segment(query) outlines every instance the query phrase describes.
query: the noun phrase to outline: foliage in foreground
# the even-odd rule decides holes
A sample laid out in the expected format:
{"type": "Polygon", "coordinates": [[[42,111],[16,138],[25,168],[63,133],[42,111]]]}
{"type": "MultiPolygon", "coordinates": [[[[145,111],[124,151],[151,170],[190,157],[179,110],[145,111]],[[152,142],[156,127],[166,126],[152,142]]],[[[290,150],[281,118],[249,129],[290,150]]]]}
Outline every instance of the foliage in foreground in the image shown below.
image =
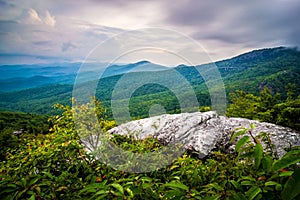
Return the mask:
{"type": "Polygon", "coordinates": [[[13,134],[15,132],[13,131],[18,131],[30,133],[35,135],[48,133],[49,128],[52,124],[47,121],[49,116],[45,115],[31,114],[27,113],[15,112],[4,111],[0,111],[0,160],[3,160],[5,152],[9,149],[17,147],[19,145],[18,142],[17,136],[13,134]]]}
{"type": "MultiPolygon", "coordinates": [[[[292,149],[282,159],[276,159],[268,148],[271,144],[263,151],[262,141],[268,141],[268,135],[261,135],[257,137],[251,137],[251,130],[244,129],[236,133],[232,138],[241,137],[236,146],[236,154],[226,154],[220,151],[216,151],[209,157],[204,160],[199,160],[196,155],[186,153],[173,162],[170,166],[147,173],[135,174],[115,170],[96,160],[86,152],[75,129],[72,119],[72,112],[70,107],[59,106],[65,111],[61,116],[53,117],[54,124],[50,134],[34,137],[30,135],[25,135],[19,139],[20,147],[17,149],[12,149],[6,152],[6,161],[0,162],[0,199],[191,199],[285,199],[299,199],[300,171],[294,163],[299,162],[300,149],[292,149]]],[[[115,136],[110,140],[121,147],[136,152],[148,151],[157,149],[160,145],[158,141],[148,137],[146,142],[126,138],[122,136],[115,136]]]]}

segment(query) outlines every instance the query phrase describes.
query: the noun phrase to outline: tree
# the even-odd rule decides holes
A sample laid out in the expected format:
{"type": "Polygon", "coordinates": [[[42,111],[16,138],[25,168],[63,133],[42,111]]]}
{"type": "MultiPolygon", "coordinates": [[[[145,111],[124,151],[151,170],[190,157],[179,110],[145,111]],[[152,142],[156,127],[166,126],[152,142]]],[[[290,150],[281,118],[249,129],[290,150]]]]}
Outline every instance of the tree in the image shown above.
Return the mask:
{"type": "Polygon", "coordinates": [[[271,90],[266,87],[264,87],[264,88],[260,93],[258,99],[258,101],[257,118],[262,121],[268,122],[272,122],[276,121],[276,117],[277,113],[275,112],[274,107],[279,101],[280,97],[280,95],[281,94],[277,93],[273,95],[271,91],[271,90]]]}
{"type": "Polygon", "coordinates": [[[229,117],[242,117],[250,119],[255,119],[256,116],[259,111],[259,97],[258,97],[253,94],[247,94],[246,92],[237,90],[235,93],[231,93],[230,95],[231,103],[228,108],[226,114],[229,117]]]}
{"type": "Polygon", "coordinates": [[[280,96],[279,94],[272,94],[270,90],[265,87],[260,93],[258,97],[253,94],[247,93],[243,91],[236,91],[236,93],[231,93],[231,103],[227,110],[226,115],[230,117],[241,117],[263,121],[290,127],[300,131],[300,95],[295,99],[293,99],[293,85],[288,85],[287,99],[283,102],[279,102],[280,96]]]}
{"type": "Polygon", "coordinates": [[[278,124],[296,129],[296,130],[300,130],[300,95],[295,99],[289,99],[289,96],[286,102],[281,103],[277,104],[274,108],[278,114],[277,114],[275,123],[278,124]]]}

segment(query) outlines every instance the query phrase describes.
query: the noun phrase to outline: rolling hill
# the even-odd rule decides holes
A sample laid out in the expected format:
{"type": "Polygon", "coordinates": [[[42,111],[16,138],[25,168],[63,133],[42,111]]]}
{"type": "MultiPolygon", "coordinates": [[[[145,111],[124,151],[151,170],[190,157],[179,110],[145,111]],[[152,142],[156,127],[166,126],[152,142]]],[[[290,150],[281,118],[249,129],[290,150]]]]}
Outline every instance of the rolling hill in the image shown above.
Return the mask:
{"type": "Polygon", "coordinates": [[[84,63],[82,66],[82,63],[70,63],[52,64],[48,65],[44,64],[26,65],[6,65],[0,66],[0,91],[5,92],[10,92],[33,88],[55,84],[74,84],[77,74],[80,69],[83,74],[82,79],[80,82],[84,82],[93,80],[98,79],[98,75],[103,72],[102,77],[107,77],[126,73],[130,71],[134,72],[143,71],[160,71],[168,69],[167,67],[151,63],[147,61],[140,61],[136,63],[124,64],[116,64],[110,65],[106,63],[84,63]],[[107,69],[104,68],[108,65],[107,69]]]}
{"type": "MultiPolygon", "coordinates": [[[[202,70],[209,70],[215,63],[220,73],[225,86],[227,95],[236,90],[243,90],[257,94],[265,85],[274,92],[282,94],[282,98],[285,98],[286,87],[289,82],[297,86],[295,95],[300,94],[300,52],[294,48],[277,47],[279,48],[261,49],[246,53],[229,59],[197,66],[189,66],[181,65],[174,68],[168,68],[153,64],[147,61],[143,61],[132,64],[111,66],[111,71],[107,70],[99,81],[96,94],[110,111],[112,94],[115,95],[116,101],[129,101],[129,105],[131,117],[146,117],[152,105],[159,104],[163,106],[168,113],[180,112],[180,106],[176,94],[162,84],[155,83],[151,80],[161,80],[168,85],[172,85],[175,89],[179,91],[183,98],[189,98],[195,93],[200,105],[210,105],[210,99],[206,83],[199,73],[202,70]],[[192,89],[192,91],[187,89],[185,84],[177,78],[176,73],[182,75],[192,89]],[[137,65],[144,65],[147,72],[141,70],[125,73],[133,69],[137,65]],[[137,87],[141,83],[145,82],[149,78],[148,83],[137,87]],[[128,94],[131,94],[130,100],[128,100],[128,94]],[[154,66],[153,70],[151,70],[151,66],[154,66]]],[[[39,113],[55,113],[52,108],[53,103],[65,103],[70,102],[73,87],[72,84],[49,84],[44,86],[11,92],[1,92],[0,103],[0,110],[6,110],[39,113]]],[[[78,87],[91,84],[98,84],[94,81],[89,80],[85,82],[81,82],[78,87]]]]}

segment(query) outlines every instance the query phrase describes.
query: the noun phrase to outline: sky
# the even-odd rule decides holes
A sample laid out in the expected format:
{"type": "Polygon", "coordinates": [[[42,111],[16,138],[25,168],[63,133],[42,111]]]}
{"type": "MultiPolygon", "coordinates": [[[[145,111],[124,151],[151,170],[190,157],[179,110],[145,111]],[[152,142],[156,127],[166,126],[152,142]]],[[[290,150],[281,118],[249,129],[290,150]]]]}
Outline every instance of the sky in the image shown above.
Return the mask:
{"type": "MultiPolygon", "coordinates": [[[[107,48],[106,52],[99,55],[99,62],[112,62],[110,53],[115,52],[115,48],[120,48],[124,42],[115,38],[131,30],[141,30],[153,27],[173,31],[174,35],[180,34],[199,44],[212,61],[226,59],[255,49],[282,46],[298,47],[300,43],[300,27],[299,23],[300,15],[300,0],[253,0],[249,1],[237,0],[105,0],[66,0],[62,1],[54,0],[0,0],[0,64],[14,64],[77,62],[82,62],[86,60],[93,50],[106,41],[111,41],[112,46],[107,48]]],[[[157,52],[152,54],[146,51],[121,57],[117,62],[133,62],[141,60],[147,60],[166,65],[176,65],[182,63],[182,59],[157,52]]],[[[197,54],[194,50],[189,48],[180,40],[167,38],[154,32],[151,38],[158,43],[166,44],[165,48],[171,47],[175,56],[181,52],[186,50],[186,54],[197,54]]],[[[130,43],[135,44],[141,43],[142,37],[133,34],[130,43]]]]}

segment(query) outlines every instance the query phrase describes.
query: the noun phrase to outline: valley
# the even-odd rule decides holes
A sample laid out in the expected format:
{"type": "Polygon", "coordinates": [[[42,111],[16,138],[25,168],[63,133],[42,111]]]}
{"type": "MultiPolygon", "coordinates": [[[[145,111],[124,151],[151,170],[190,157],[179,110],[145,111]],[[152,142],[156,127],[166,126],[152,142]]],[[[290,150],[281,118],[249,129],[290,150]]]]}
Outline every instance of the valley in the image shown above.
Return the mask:
{"type": "MultiPolygon", "coordinates": [[[[146,77],[150,79],[156,76],[156,80],[162,80],[168,84],[172,84],[186,98],[195,94],[200,106],[210,106],[210,96],[205,82],[199,73],[208,69],[214,63],[195,66],[188,66],[182,65],[172,68],[165,67],[151,63],[147,61],[142,61],[137,63],[124,65],[114,65],[108,68],[104,73],[98,84],[96,92],[96,97],[100,99],[111,115],[111,99],[116,86],[121,79],[123,84],[118,86],[118,92],[115,101],[128,101],[127,94],[132,93],[129,103],[130,111],[132,118],[141,118],[148,117],[150,107],[155,104],[163,105],[167,113],[176,113],[180,112],[180,106],[177,97],[171,90],[164,86],[152,83],[147,84],[135,89],[137,83],[145,81],[146,77]],[[174,74],[180,74],[192,88],[192,90],[187,90],[174,74]],[[139,71],[133,71],[136,66],[139,71]],[[140,70],[145,68],[145,72],[140,70]]],[[[297,49],[281,47],[276,48],[255,50],[229,59],[215,62],[224,83],[228,102],[229,93],[239,90],[243,90],[252,93],[257,94],[266,86],[274,93],[280,93],[283,100],[286,98],[286,88],[288,83],[296,85],[296,91],[294,95],[297,96],[300,92],[300,53],[297,49]]],[[[51,107],[56,103],[70,104],[72,96],[73,85],[77,69],[79,68],[79,64],[75,64],[73,69],[69,66],[60,68],[56,67],[44,81],[43,77],[49,72],[41,73],[47,69],[42,70],[34,76],[16,80],[7,72],[6,84],[1,84],[2,89],[0,99],[0,109],[5,110],[44,114],[54,114],[58,112],[51,107]],[[42,83],[37,83],[31,79],[40,79],[42,83]],[[23,87],[31,87],[26,89],[20,89],[23,87]],[[11,86],[7,83],[11,80],[11,86]],[[12,89],[14,85],[19,85],[12,89]],[[6,92],[10,90],[16,91],[6,92]]],[[[95,84],[97,73],[102,73],[97,71],[95,72],[86,72],[83,77],[88,77],[85,81],[79,81],[79,85],[91,84],[95,84]]]]}

